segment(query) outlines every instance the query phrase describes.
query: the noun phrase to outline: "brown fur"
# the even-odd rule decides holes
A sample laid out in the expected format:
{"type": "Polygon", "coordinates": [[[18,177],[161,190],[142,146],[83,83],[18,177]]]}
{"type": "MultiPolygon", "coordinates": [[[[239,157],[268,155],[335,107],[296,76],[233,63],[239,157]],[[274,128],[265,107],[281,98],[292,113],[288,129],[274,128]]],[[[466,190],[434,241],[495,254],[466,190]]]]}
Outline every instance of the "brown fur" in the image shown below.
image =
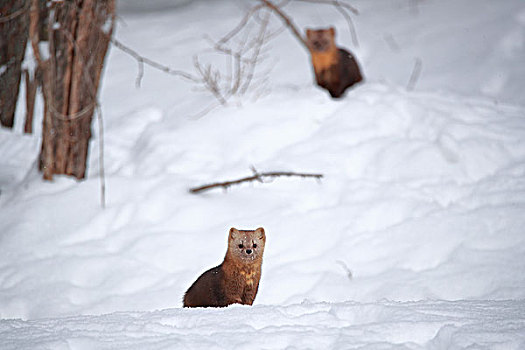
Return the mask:
{"type": "Polygon", "coordinates": [[[335,29],[332,27],[328,29],[321,29],[315,30],[307,29],[307,43],[311,56],[317,84],[322,87],[328,90],[332,97],[337,98],[341,97],[347,88],[359,82],[363,79],[358,65],[354,57],[347,51],[336,46],[335,41],[335,29]]]}
{"type": "Polygon", "coordinates": [[[190,287],[185,293],[183,307],[223,307],[235,303],[252,305],[257,293],[261,274],[262,259],[266,238],[264,228],[259,228],[253,231],[230,228],[227,252],[223,262],[218,266],[203,273],[190,287]]]}

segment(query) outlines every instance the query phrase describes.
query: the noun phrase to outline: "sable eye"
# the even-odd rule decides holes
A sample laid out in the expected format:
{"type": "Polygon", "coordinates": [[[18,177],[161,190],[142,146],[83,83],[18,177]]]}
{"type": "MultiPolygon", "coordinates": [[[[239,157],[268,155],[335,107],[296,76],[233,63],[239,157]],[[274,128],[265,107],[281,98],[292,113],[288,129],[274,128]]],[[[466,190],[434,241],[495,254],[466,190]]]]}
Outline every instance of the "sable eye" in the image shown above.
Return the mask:
{"type": "Polygon", "coordinates": [[[253,248],[257,248],[257,244],[254,243],[253,246],[253,248]]]}
{"type": "Polygon", "coordinates": [[[243,244],[239,244],[238,247],[241,249],[244,247],[243,244]]]}

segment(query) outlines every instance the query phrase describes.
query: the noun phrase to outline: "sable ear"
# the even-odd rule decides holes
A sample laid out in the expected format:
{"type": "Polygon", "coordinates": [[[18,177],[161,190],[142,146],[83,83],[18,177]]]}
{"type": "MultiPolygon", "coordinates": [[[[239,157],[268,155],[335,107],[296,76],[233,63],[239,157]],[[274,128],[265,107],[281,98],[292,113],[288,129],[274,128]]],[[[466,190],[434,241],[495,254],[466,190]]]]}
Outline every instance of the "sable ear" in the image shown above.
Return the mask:
{"type": "Polygon", "coordinates": [[[259,239],[265,239],[265,232],[264,228],[260,227],[255,230],[255,232],[256,234],[259,239]]]}
{"type": "Polygon", "coordinates": [[[331,36],[334,37],[335,37],[335,29],[334,27],[330,27],[329,30],[331,36]]]}
{"type": "Polygon", "coordinates": [[[310,28],[306,28],[306,34],[307,38],[310,38],[312,33],[312,30],[310,28]]]}
{"type": "Polygon", "coordinates": [[[229,232],[229,237],[232,239],[236,239],[234,238],[238,237],[239,233],[240,233],[236,228],[232,227],[229,232]]]}

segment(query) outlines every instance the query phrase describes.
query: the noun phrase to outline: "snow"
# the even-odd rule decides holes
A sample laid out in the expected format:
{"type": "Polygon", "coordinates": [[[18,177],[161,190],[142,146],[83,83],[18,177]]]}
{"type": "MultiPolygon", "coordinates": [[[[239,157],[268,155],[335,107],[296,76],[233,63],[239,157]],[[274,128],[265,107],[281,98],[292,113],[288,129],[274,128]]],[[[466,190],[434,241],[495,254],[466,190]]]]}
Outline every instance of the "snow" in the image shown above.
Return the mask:
{"type": "Polygon", "coordinates": [[[256,306],[252,307],[236,305],[223,309],[200,311],[185,309],[171,309],[147,312],[121,312],[98,316],[84,316],[26,321],[8,320],[0,324],[0,346],[4,349],[110,349],[118,348],[135,349],[161,349],[184,348],[229,349],[280,348],[339,349],[449,349],[453,348],[486,349],[522,349],[525,344],[525,333],[524,306],[522,302],[512,301],[495,301],[491,302],[469,301],[446,302],[442,301],[404,302],[384,301],[372,303],[311,303],[307,302],[285,306],[256,306]]]}
{"type": "MultiPolygon", "coordinates": [[[[94,126],[87,180],[80,182],[59,176],[51,183],[44,182],[37,170],[41,119],[35,121],[35,135],[22,135],[23,108],[18,108],[16,131],[0,130],[0,349],[318,348],[407,349],[525,349],[525,100],[522,92],[525,80],[525,6],[521,0],[498,2],[486,0],[352,1],[361,12],[355,19],[360,48],[353,48],[345,19],[331,7],[300,3],[285,8],[301,28],[336,24],[339,43],[355,52],[367,80],[337,102],[314,85],[307,54],[286,30],[269,43],[257,75],[270,71],[266,84],[258,82],[247,97],[232,99],[228,106],[217,106],[213,96],[189,82],[146,67],[140,90],[135,87],[137,63],[113,46],[108,57],[100,95],[104,117],[107,208],[99,207],[98,129],[94,126]],[[202,272],[222,262],[229,227],[246,228],[265,227],[267,238],[260,289],[253,307],[235,305],[222,309],[181,309],[182,294],[202,272]],[[279,178],[267,183],[250,183],[195,195],[188,192],[191,187],[250,175],[252,165],[259,171],[295,171],[324,174],[323,180],[279,178]],[[423,68],[412,92],[406,89],[416,59],[420,58],[423,68]]],[[[138,2],[123,3],[116,37],[145,56],[193,73],[192,55],[200,54],[204,61],[219,64],[203,36],[218,38],[237,23],[247,5],[240,1],[171,3],[163,0],[150,13],[138,2]]],[[[37,99],[36,116],[42,114],[42,101],[37,99]]],[[[280,22],[274,18],[272,30],[278,29],[280,22]]]]}

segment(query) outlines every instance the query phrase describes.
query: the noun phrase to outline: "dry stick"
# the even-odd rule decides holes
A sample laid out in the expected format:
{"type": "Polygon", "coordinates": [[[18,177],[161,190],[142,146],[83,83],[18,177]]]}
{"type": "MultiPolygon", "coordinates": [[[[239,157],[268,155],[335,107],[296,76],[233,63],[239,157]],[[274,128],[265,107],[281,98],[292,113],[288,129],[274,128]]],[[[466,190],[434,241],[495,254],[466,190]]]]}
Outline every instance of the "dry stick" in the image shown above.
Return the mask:
{"type": "Polygon", "coordinates": [[[323,176],[322,174],[309,174],[305,173],[285,172],[271,172],[257,173],[254,169],[254,175],[247,177],[235,180],[223,182],[215,183],[189,189],[189,193],[197,193],[218,187],[222,187],[226,189],[231,186],[245,182],[257,181],[262,182],[265,177],[273,178],[282,176],[289,177],[297,176],[298,177],[312,177],[320,180],[323,176]]]}
{"type": "Polygon", "coordinates": [[[422,59],[418,57],[417,57],[415,61],[413,69],[408,83],[406,88],[408,91],[412,91],[414,89],[417,82],[419,78],[422,68],[422,59]]]}
{"type": "MultiPolygon", "coordinates": [[[[259,32],[256,38],[247,43],[249,34],[247,32],[236,50],[224,45],[235,36],[246,26],[249,19],[256,12],[253,7],[248,14],[238,26],[219,41],[214,43],[210,37],[205,37],[211,44],[215,50],[229,56],[232,69],[230,75],[226,77],[229,81],[227,83],[228,88],[221,95],[226,102],[232,95],[243,95],[250,85],[255,67],[258,62],[261,47],[264,43],[268,21],[269,11],[267,11],[263,21],[259,27],[259,32]],[[251,57],[246,57],[251,53],[251,57]]],[[[218,97],[217,91],[222,91],[218,83],[210,84],[208,71],[200,69],[200,65],[197,60],[195,65],[200,73],[203,77],[207,87],[218,97]]],[[[263,4],[256,7],[258,10],[265,7],[263,4]]],[[[220,104],[224,104],[223,100],[219,98],[220,104]]]]}
{"type": "MultiPolygon", "coordinates": [[[[239,52],[242,51],[246,51],[246,48],[242,48],[244,49],[239,51],[234,51],[230,48],[218,43],[214,42],[212,38],[205,34],[204,38],[213,48],[209,50],[204,51],[207,52],[212,52],[212,50],[218,51],[218,52],[229,56],[233,56],[239,52]]],[[[247,58],[241,58],[241,62],[247,64],[245,63],[250,63],[251,60],[247,58]]]]}
{"type": "Polygon", "coordinates": [[[354,46],[358,48],[359,44],[356,29],[354,24],[351,18],[347,12],[344,9],[341,4],[338,0],[333,0],[333,3],[336,8],[342,15],[346,20],[349,27],[349,29],[351,33],[352,39],[354,46]]]}
{"type": "Polygon", "coordinates": [[[174,76],[178,76],[183,78],[197,83],[201,83],[201,80],[184,71],[176,70],[145,57],[141,55],[118,40],[114,38],[110,38],[111,43],[121,50],[130,55],[137,60],[138,64],[138,74],[136,80],[136,86],[140,88],[141,81],[143,77],[143,70],[144,63],[154,68],[174,76]]]}
{"type": "Polygon", "coordinates": [[[208,90],[212,92],[212,93],[222,105],[226,105],[227,101],[226,100],[221,93],[218,85],[218,81],[220,78],[220,74],[217,72],[213,72],[211,65],[207,65],[204,69],[198,60],[198,56],[194,56],[194,65],[197,70],[203,78],[202,81],[204,83],[208,90]]]}
{"type": "Polygon", "coordinates": [[[231,80],[233,80],[233,85],[231,88],[231,94],[234,95],[238,90],[241,83],[242,70],[241,57],[241,52],[236,52],[233,56],[235,64],[235,71],[234,69],[235,74],[235,78],[231,80]]]}
{"type": "MultiPolygon", "coordinates": [[[[264,4],[260,4],[251,8],[234,28],[224,36],[217,42],[218,45],[222,45],[226,43],[239,33],[247,24],[252,16],[258,13],[259,10],[267,6],[264,4]]],[[[274,6],[280,7],[285,5],[292,0],[284,0],[279,4],[274,6]]]]}
{"type": "Polygon", "coordinates": [[[106,192],[105,177],[104,154],[104,135],[103,120],[101,108],[99,103],[97,100],[96,106],[98,126],[99,128],[99,159],[100,177],[101,205],[104,210],[106,203],[106,192]]]}
{"type": "Polygon", "coordinates": [[[353,278],[353,274],[351,270],[348,267],[345,262],[341,260],[337,260],[336,263],[337,263],[342,266],[342,267],[346,273],[347,276],[349,280],[352,280],[353,278]]]}
{"type": "Polygon", "coordinates": [[[400,50],[400,48],[398,44],[392,34],[388,33],[389,34],[385,34],[383,38],[391,50],[395,52],[399,52],[400,50]]]}
{"type": "Polygon", "coordinates": [[[224,44],[233,38],[241,29],[245,27],[251,17],[259,10],[265,6],[265,5],[261,4],[251,8],[245,15],[235,28],[234,28],[217,42],[218,45],[222,45],[224,44]]]}
{"type": "Polygon", "coordinates": [[[257,38],[255,42],[254,52],[252,57],[251,62],[248,67],[249,71],[240,92],[241,94],[245,94],[249,87],[253,78],[255,70],[255,65],[256,67],[258,61],[261,49],[264,44],[265,36],[267,28],[269,21],[269,13],[267,13],[263,19],[259,33],[257,38]]]}
{"type": "MultiPolygon", "coordinates": [[[[204,85],[222,105],[226,105],[229,97],[241,90],[244,95],[251,82],[254,68],[256,64],[263,42],[255,42],[254,55],[251,60],[245,59],[243,56],[244,46],[237,52],[223,46],[227,42],[233,38],[236,34],[245,27],[252,16],[264,7],[268,7],[280,15],[303,44],[306,45],[305,41],[290,19],[284,14],[279,9],[280,4],[276,5],[266,0],[263,0],[264,3],[252,7],[235,28],[233,29],[215,44],[215,49],[230,55],[234,59],[235,67],[235,77],[231,77],[230,85],[234,84],[226,95],[221,91],[220,82],[221,79],[220,72],[213,70],[210,65],[203,67],[198,60],[197,56],[194,57],[194,65],[201,78],[199,78],[185,72],[173,69],[145,57],[141,55],[115,38],[110,38],[110,41],[117,47],[137,60],[138,64],[138,73],[136,81],[137,88],[139,87],[144,74],[144,64],[147,64],[166,73],[181,77],[194,82],[204,85]],[[245,68],[251,72],[245,82],[241,82],[241,77],[245,68]],[[244,63],[248,66],[243,67],[244,63]]],[[[284,0],[281,4],[288,2],[290,0],[284,0]]],[[[266,29],[266,25],[264,25],[264,32],[266,29]]]]}
{"type": "Polygon", "coordinates": [[[280,8],[268,0],[260,0],[265,6],[269,8],[282,19],[285,23],[291,30],[293,34],[301,43],[306,49],[308,49],[308,45],[306,41],[297,28],[290,17],[285,14],[280,8]]]}

